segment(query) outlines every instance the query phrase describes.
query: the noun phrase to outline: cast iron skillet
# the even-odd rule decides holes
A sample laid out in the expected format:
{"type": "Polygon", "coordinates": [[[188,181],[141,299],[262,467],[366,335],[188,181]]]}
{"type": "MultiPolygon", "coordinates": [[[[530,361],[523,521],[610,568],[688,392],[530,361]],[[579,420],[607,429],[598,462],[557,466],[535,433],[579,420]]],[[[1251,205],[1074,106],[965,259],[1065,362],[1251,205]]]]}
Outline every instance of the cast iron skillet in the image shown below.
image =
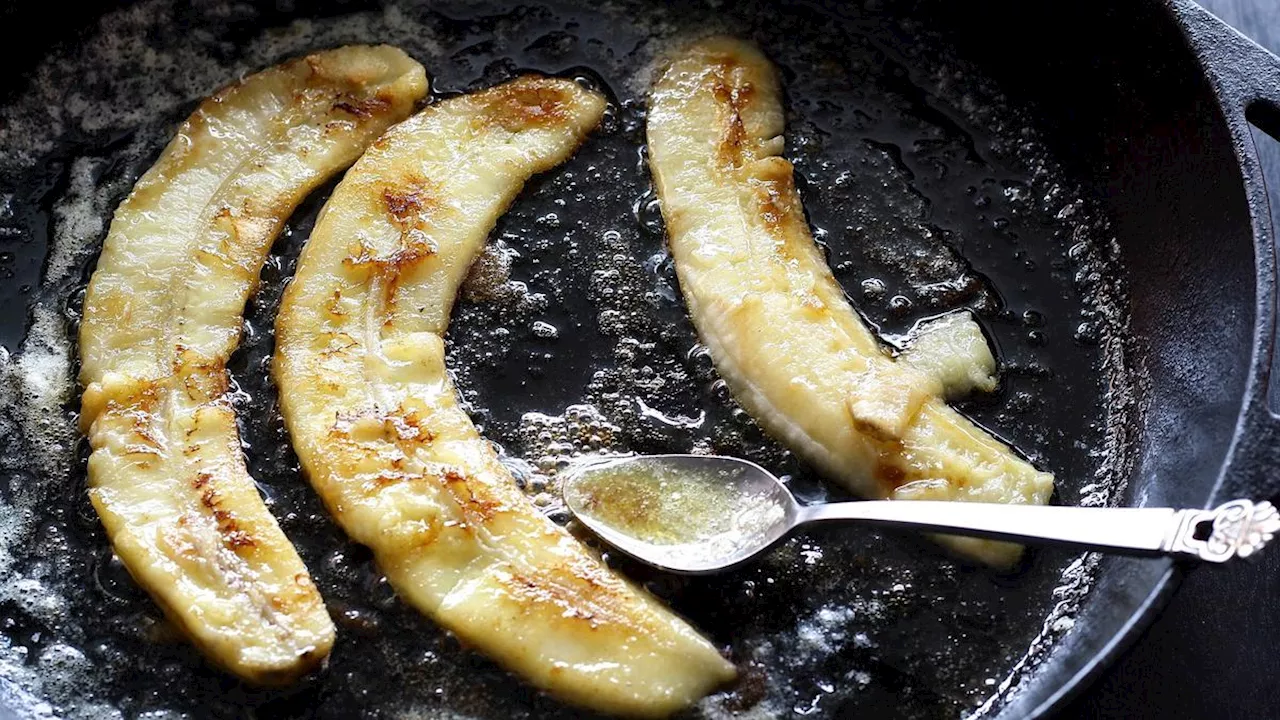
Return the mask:
{"type": "MultiPolygon", "coordinates": [[[[285,717],[462,713],[485,717],[578,716],[519,684],[400,605],[361,549],[345,541],[297,475],[264,370],[275,303],[328,188],[306,203],[282,237],[247,313],[245,344],[233,364],[250,467],[323,590],[341,630],[330,667],[290,692],[255,691],[209,669],[182,643],[165,642],[154,611],[112,558],[84,496],[82,457],[72,447],[74,336],[79,297],[111,211],[197,99],[234,76],[309,50],[352,41],[394,41],[426,64],[438,96],[491,84],[524,70],[573,75],[610,93],[615,109],[603,128],[566,167],[534,182],[493,233],[497,247],[467,289],[450,332],[450,361],[476,418],[535,495],[573,450],[685,451],[693,447],[749,456],[786,474],[805,498],[839,497],[733,410],[682,314],[642,160],[644,64],[668,42],[701,28],[719,27],[755,38],[783,69],[789,104],[788,155],[796,164],[810,218],[858,308],[891,339],[917,319],[961,306],[975,311],[1001,352],[1003,391],[961,407],[1059,476],[1057,502],[1205,506],[1233,496],[1271,497],[1280,460],[1280,427],[1266,403],[1276,300],[1272,229],[1248,125],[1280,131],[1280,62],[1188,2],[1080,3],[1061,9],[934,2],[666,7],[638,2],[404,6],[390,12],[361,2],[253,5],[150,1],[94,17],[54,18],[38,3],[20,4],[0,16],[26,42],[7,45],[0,56],[17,73],[0,88],[0,271],[4,376],[0,557],[0,714],[89,715],[173,710],[213,716],[285,717]]],[[[1015,574],[996,574],[958,562],[910,536],[846,532],[798,537],[758,566],[725,577],[675,581],[617,562],[722,644],[743,669],[743,682],[712,699],[704,712],[935,717],[981,712],[1011,718],[1047,713],[1109,661],[1168,598],[1180,570],[1168,562],[1033,552],[1015,574]]]]}

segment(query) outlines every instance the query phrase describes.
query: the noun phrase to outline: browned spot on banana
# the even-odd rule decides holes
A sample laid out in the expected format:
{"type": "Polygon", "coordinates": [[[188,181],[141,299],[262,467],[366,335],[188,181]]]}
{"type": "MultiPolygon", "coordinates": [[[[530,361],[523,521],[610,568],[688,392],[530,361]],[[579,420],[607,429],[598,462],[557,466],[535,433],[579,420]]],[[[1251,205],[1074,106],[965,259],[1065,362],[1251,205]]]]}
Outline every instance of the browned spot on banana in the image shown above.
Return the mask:
{"type": "Polygon", "coordinates": [[[256,542],[248,533],[241,529],[233,512],[221,507],[220,498],[213,481],[213,475],[206,472],[199,472],[193,486],[199,495],[201,504],[211,511],[223,540],[224,544],[230,549],[236,551],[243,549],[254,547],[256,542]]]}
{"type": "Polygon", "coordinates": [[[438,192],[438,185],[431,187],[431,183],[423,179],[417,179],[404,186],[385,188],[382,193],[382,199],[394,223],[403,231],[414,228],[423,222],[425,213],[438,209],[440,205],[434,198],[434,192],[438,192]]]}
{"type": "Polygon", "coordinates": [[[367,119],[385,111],[389,105],[389,101],[376,97],[361,99],[342,99],[335,102],[332,107],[363,119],[367,119]]]}
{"type": "Polygon", "coordinates": [[[498,125],[509,131],[514,132],[540,126],[550,126],[564,121],[568,113],[569,98],[562,88],[546,84],[539,78],[530,77],[518,79],[489,91],[483,116],[484,120],[498,125]]]}
{"type": "MultiPolygon", "coordinates": [[[[339,354],[358,345],[358,341],[349,334],[342,331],[327,331],[316,334],[313,338],[314,348],[322,354],[339,354]]],[[[347,313],[343,313],[335,316],[326,309],[326,314],[334,324],[340,326],[346,317],[347,313]]]]}
{"type": "Polygon", "coordinates": [[[485,525],[506,508],[504,503],[495,499],[478,497],[476,490],[469,484],[469,479],[463,471],[457,468],[447,468],[434,476],[448,491],[464,514],[467,524],[479,527],[485,525]]]}
{"type": "Polygon", "coordinates": [[[347,311],[343,308],[342,301],[343,300],[341,290],[335,288],[331,299],[327,301],[326,310],[333,320],[339,320],[347,314],[347,311]]]}
{"type": "Polygon", "coordinates": [[[397,249],[387,254],[379,254],[362,241],[357,244],[356,250],[342,261],[346,267],[371,271],[386,278],[393,278],[405,270],[421,262],[436,253],[436,245],[423,233],[412,230],[406,233],[397,249]]]}
{"type": "Polygon", "coordinates": [[[711,92],[722,103],[720,107],[721,123],[724,129],[719,144],[719,157],[724,164],[732,168],[742,167],[745,159],[744,154],[749,138],[743,119],[743,114],[753,94],[754,89],[751,83],[734,77],[741,74],[741,68],[735,66],[729,57],[719,58],[710,74],[711,92]]]}
{"type": "Polygon", "coordinates": [[[229,390],[229,378],[225,370],[225,364],[221,359],[205,357],[190,349],[178,344],[175,349],[172,371],[174,377],[178,379],[188,399],[195,404],[215,402],[223,398],[229,390]]]}
{"type": "Polygon", "coordinates": [[[337,413],[331,433],[336,439],[346,439],[358,444],[382,442],[395,445],[408,454],[418,447],[430,443],[434,436],[418,412],[404,409],[402,404],[395,411],[383,412],[372,408],[354,413],[343,411],[337,413]]]}

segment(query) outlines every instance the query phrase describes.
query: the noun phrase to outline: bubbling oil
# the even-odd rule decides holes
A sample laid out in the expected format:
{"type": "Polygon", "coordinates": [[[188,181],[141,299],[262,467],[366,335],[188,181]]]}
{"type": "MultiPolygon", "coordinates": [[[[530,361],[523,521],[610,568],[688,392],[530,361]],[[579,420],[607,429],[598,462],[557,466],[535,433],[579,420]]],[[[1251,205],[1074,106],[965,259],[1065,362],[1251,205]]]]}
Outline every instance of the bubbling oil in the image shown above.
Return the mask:
{"type": "MultiPolygon", "coordinates": [[[[801,6],[637,3],[422,4],[392,0],[373,10],[324,3],[309,20],[243,3],[144,1],[106,13],[78,44],[51,53],[24,92],[0,108],[0,253],[17,253],[12,268],[44,267],[41,285],[22,297],[35,321],[25,342],[6,336],[0,360],[0,509],[0,698],[32,716],[392,717],[542,718],[576,716],[458,643],[399,601],[365,550],[343,536],[301,476],[279,414],[269,371],[274,314],[298,253],[331,186],[307,201],[284,230],[246,312],[246,334],[231,365],[246,456],[271,508],[307,563],[340,630],[328,668],[296,689],[266,692],[236,684],[171,636],[161,616],[113,558],[85,494],[84,451],[75,432],[74,336],[79,296],[114,209],[197,100],[233,78],[303,52],[350,42],[396,43],[428,67],[437,96],[482,87],[526,70],[580,77],[612,97],[606,123],[567,165],[533,181],[498,225],[461,296],[447,340],[448,364],[468,410],[527,494],[555,521],[570,522],[559,500],[559,474],[580,459],[623,453],[717,453],[749,458],[779,475],[804,502],[844,498],[763,433],[732,399],[686,318],[645,166],[643,97],[656,55],[694,35],[728,31],[756,39],[783,70],[788,102],[788,148],[814,232],[861,313],[885,334],[905,333],[919,318],[964,306],[974,311],[1001,348],[1002,391],[961,407],[1057,475],[1063,502],[1107,503],[1123,474],[1126,399],[1106,394],[1130,386],[1123,360],[1124,299],[1114,241],[1091,200],[1056,168],[1029,118],[917,22],[872,10],[837,20],[801,6]]],[[[607,552],[607,561],[656,593],[724,648],[741,669],[742,681],[704,700],[693,715],[949,717],[998,705],[999,695],[1064,631],[1092,579],[1090,560],[1053,552],[1034,554],[1017,578],[999,577],[962,565],[912,537],[819,529],[784,543],[760,562],[721,577],[681,578],[652,573],[607,552]]]]}

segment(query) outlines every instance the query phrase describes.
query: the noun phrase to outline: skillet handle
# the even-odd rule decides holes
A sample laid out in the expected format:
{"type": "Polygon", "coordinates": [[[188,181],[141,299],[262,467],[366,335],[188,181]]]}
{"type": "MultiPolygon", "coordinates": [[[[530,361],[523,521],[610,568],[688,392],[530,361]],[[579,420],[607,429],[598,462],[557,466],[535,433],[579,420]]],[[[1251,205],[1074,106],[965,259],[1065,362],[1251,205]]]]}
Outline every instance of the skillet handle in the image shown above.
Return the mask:
{"type": "MultiPolygon", "coordinates": [[[[1222,102],[1232,131],[1246,130],[1249,122],[1280,141],[1280,57],[1259,45],[1191,0],[1173,0],[1172,10],[1181,24],[1188,41],[1211,80],[1222,102]]],[[[1248,170],[1257,170],[1257,154],[1251,136],[1246,132],[1243,137],[1237,136],[1237,150],[1247,151],[1248,170]]]]}
{"type": "Polygon", "coordinates": [[[1246,388],[1245,405],[1236,430],[1232,451],[1212,502],[1234,497],[1280,498],[1280,419],[1269,407],[1270,376],[1276,357],[1277,275],[1276,271],[1277,235],[1251,125],[1280,141],[1280,59],[1190,0],[1173,0],[1170,7],[1220,98],[1237,159],[1244,172],[1246,193],[1257,256],[1257,325],[1251,366],[1256,369],[1246,388]]]}

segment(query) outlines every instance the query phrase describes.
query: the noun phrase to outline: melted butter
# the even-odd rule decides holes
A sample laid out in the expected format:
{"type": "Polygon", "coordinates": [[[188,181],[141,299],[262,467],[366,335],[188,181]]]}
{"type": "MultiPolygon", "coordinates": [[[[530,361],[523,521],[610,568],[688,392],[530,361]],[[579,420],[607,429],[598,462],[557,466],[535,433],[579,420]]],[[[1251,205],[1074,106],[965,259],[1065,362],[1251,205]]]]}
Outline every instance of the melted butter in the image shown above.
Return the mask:
{"type": "Polygon", "coordinates": [[[566,486],[567,501],[586,519],[613,531],[662,548],[667,557],[711,559],[729,557],[744,547],[756,545],[752,540],[782,519],[785,510],[765,492],[739,493],[736,478],[739,468],[707,470],[675,467],[660,462],[618,462],[590,466],[580,471],[580,478],[566,486]]]}

